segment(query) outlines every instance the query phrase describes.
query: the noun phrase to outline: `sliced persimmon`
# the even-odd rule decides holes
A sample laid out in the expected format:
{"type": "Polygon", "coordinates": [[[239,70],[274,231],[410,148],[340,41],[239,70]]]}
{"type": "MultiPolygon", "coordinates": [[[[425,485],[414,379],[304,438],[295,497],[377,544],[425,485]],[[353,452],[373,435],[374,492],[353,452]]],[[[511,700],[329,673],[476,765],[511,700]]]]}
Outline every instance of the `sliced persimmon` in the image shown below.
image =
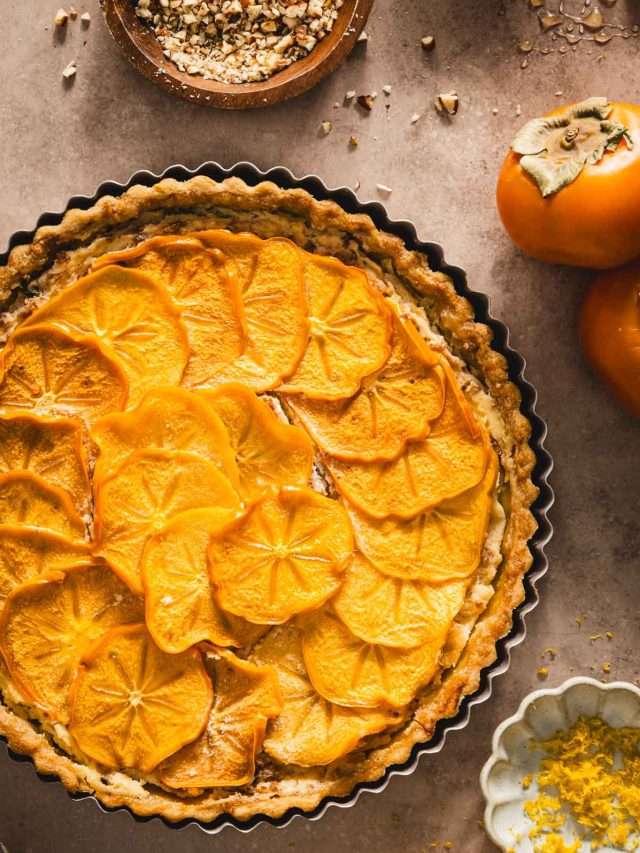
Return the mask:
{"type": "Polygon", "coordinates": [[[304,275],[309,304],[310,324],[309,339],[302,359],[295,372],[283,385],[281,390],[288,393],[302,394],[311,399],[335,400],[350,397],[357,393],[362,380],[383,366],[390,354],[391,315],[382,298],[370,283],[362,270],[345,265],[336,259],[305,253],[304,275]]]}
{"type": "Polygon", "coordinates": [[[261,498],[236,520],[221,530],[213,532],[209,551],[211,575],[218,602],[223,609],[259,624],[280,624],[296,614],[318,607],[339,588],[343,570],[353,548],[353,538],[348,516],[340,504],[309,489],[286,487],[277,493],[261,498]]]}
{"type": "Polygon", "coordinates": [[[140,563],[145,543],[150,536],[160,531],[173,516],[188,509],[215,507],[236,511],[240,508],[237,494],[226,477],[209,461],[193,454],[177,451],[148,450],[134,452],[113,476],[98,486],[96,498],[95,525],[95,553],[104,558],[128,585],[136,592],[142,593],[140,563]]]}
{"type": "Polygon", "coordinates": [[[226,382],[240,381],[257,391],[272,389],[293,373],[304,353],[309,329],[306,294],[303,275],[304,253],[288,239],[275,237],[264,240],[250,234],[235,234],[221,229],[196,234],[207,246],[222,253],[230,278],[239,286],[242,309],[241,319],[244,336],[242,349],[235,361],[219,367],[213,364],[199,376],[189,376],[189,384],[210,387],[226,382]]]}
{"type": "Polygon", "coordinates": [[[0,414],[0,473],[15,471],[27,471],[38,475],[48,483],[67,491],[75,506],[82,507],[86,504],[89,494],[86,458],[82,438],[82,424],[76,420],[65,418],[51,419],[28,414],[0,414]]]}
{"type": "Polygon", "coordinates": [[[226,428],[234,453],[239,473],[242,493],[247,499],[254,499],[265,492],[284,485],[305,486],[310,482],[313,463],[313,448],[306,434],[299,428],[282,422],[268,404],[257,397],[253,391],[238,383],[229,383],[214,390],[201,392],[219,416],[226,428]]]}
{"type": "Polygon", "coordinates": [[[230,521],[234,514],[232,510],[216,509],[202,509],[183,512],[171,519],[165,527],[146,542],[141,563],[141,573],[145,596],[146,620],[148,628],[158,646],[166,652],[178,653],[199,642],[207,640],[218,646],[246,646],[254,642],[264,630],[261,626],[253,625],[238,617],[221,610],[214,601],[208,571],[208,547],[212,532],[230,521]]]}
{"type": "Polygon", "coordinates": [[[40,477],[28,471],[14,471],[0,475],[0,526],[15,525],[48,530],[65,536],[72,540],[83,540],[85,535],[85,523],[74,507],[67,493],[56,487],[49,485],[40,477]]]}
{"type": "Polygon", "coordinates": [[[52,532],[8,525],[0,525],[0,611],[5,600],[16,587],[41,575],[82,564],[90,564],[92,560],[89,546],[52,532]]]}
{"type": "Polygon", "coordinates": [[[404,322],[394,315],[394,330],[391,353],[387,362],[379,371],[363,379],[360,387],[354,396],[338,401],[313,400],[293,395],[287,399],[287,403],[321,449],[335,458],[366,462],[396,459],[403,451],[408,441],[425,437],[429,431],[431,422],[440,416],[443,408],[445,392],[443,372],[436,357],[423,341],[421,346],[408,332],[404,322]]]}
{"type": "Polygon", "coordinates": [[[167,290],[178,307],[188,335],[191,353],[183,379],[187,385],[197,384],[211,372],[212,366],[233,364],[243,351],[245,340],[240,284],[227,268],[224,255],[219,250],[207,248],[200,240],[186,236],[162,236],[145,241],[130,249],[105,255],[95,263],[94,270],[112,263],[135,268],[149,275],[167,290]]]}
{"type": "Polygon", "coordinates": [[[362,708],[393,707],[400,708],[408,704],[420,689],[429,683],[436,673],[448,626],[433,633],[425,643],[411,649],[395,648],[366,642],[355,636],[331,609],[325,608],[305,620],[303,639],[303,656],[310,679],[315,689],[329,701],[342,706],[362,708]]]}
{"type": "Polygon", "coordinates": [[[255,774],[255,758],[262,745],[268,720],[278,715],[282,707],[277,675],[272,667],[254,665],[228,652],[219,652],[213,662],[214,699],[208,722],[200,737],[171,757],[158,768],[159,780],[168,787],[179,789],[241,786],[251,782],[255,774]]]}
{"type": "Polygon", "coordinates": [[[277,673],[283,701],[281,713],[270,722],[264,744],[264,752],[285,765],[314,766],[328,765],[356,749],[363,738],[381,731],[400,722],[402,716],[400,712],[390,710],[350,709],[330,703],[316,691],[310,681],[303,661],[301,635],[299,630],[292,622],[272,630],[254,652],[251,659],[259,664],[272,666],[277,673]]]}
{"type": "Polygon", "coordinates": [[[432,424],[430,434],[423,440],[409,443],[404,451],[396,460],[377,463],[345,461],[327,457],[326,462],[337,489],[349,502],[366,515],[379,519],[391,517],[403,519],[410,519],[445,500],[452,498],[477,485],[483,478],[489,459],[489,445],[486,433],[472,431],[466,403],[447,387],[445,403],[441,416],[432,424]]]}
{"type": "Polygon", "coordinates": [[[94,472],[94,482],[100,482],[115,471],[133,451],[147,449],[179,450],[196,454],[211,461],[230,481],[234,486],[239,487],[239,479],[233,451],[224,425],[220,419],[196,393],[181,388],[163,387],[148,392],[136,409],[107,416],[95,423],[91,431],[91,437],[100,450],[94,472]]]}
{"type": "Polygon", "coordinates": [[[81,751],[102,766],[111,770],[130,769],[145,773],[152,771],[160,762],[199,736],[207,722],[213,695],[211,682],[206,672],[200,651],[195,648],[172,656],[157,648],[143,623],[116,628],[107,633],[84,657],[72,690],[69,731],[81,751]]]}
{"type": "Polygon", "coordinates": [[[408,520],[389,519],[374,520],[352,510],[350,514],[358,547],[381,572],[398,578],[438,583],[470,577],[479,565],[492,506],[498,467],[496,454],[490,450],[490,461],[484,476],[478,485],[408,520]]]}
{"type": "Polygon", "coordinates": [[[363,555],[356,553],[345,573],[343,585],[332,602],[335,611],[340,619],[356,637],[368,643],[397,648],[409,649],[429,642],[433,636],[442,636],[444,628],[448,628],[461,607],[464,600],[467,584],[460,580],[433,586],[422,581],[404,580],[386,575],[376,569],[363,555]]]}
{"type": "Polygon", "coordinates": [[[70,687],[83,653],[108,630],[115,626],[139,621],[142,616],[142,603],[106,565],[79,566],[41,576],[17,587],[7,598],[0,620],[0,649],[13,679],[21,690],[53,719],[65,723],[69,719],[68,704],[70,687]]]}
{"type": "Polygon", "coordinates": [[[16,330],[0,356],[0,408],[8,410],[33,410],[36,414],[78,416],[90,421],[107,413],[125,408],[129,384],[124,373],[116,361],[105,354],[95,337],[74,338],[51,325],[44,324],[16,330]]]}
{"type": "Polygon", "coordinates": [[[162,384],[179,384],[189,355],[187,335],[177,308],[162,287],[150,277],[137,271],[115,266],[108,266],[79,280],[63,290],[35,311],[22,325],[30,327],[43,323],[51,324],[64,331],[76,336],[93,335],[100,341],[106,353],[114,357],[124,371],[129,382],[129,405],[135,405],[149,388],[162,384]]]}

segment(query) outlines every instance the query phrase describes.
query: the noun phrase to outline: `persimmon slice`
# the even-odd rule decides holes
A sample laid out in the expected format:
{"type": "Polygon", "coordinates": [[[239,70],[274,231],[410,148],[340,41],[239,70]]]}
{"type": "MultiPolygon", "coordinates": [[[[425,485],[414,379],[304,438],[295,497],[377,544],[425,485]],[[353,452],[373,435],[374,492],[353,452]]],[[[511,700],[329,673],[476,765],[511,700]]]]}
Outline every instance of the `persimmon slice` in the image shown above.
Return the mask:
{"type": "Polygon", "coordinates": [[[48,531],[5,525],[0,525],[0,611],[5,600],[16,587],[41,575],[82,564],[89,564],[92,560],[89,546],[48,531]]]}
{"type": "Polygon", "coordinates": [[[348,517],[340,504],[309,489],[284,487],[279,493],[261,498],[229,526],[213,533],[209,553],[211,574],[218,602],[223,609],[259,624],[279,624],[297,614],[317,607],[338,589],[346,561],[352,552],[353,539],[348,517]]]}
{"type": "Polygon", "coordinates": [[[65,536],[72,540],[83,540],[85,533],[85,525],[66,492],[48,484],[40,477],[27,471],[15,471],[0,475],[0,525],[17,525],[48,530],[65,536]]]}
{"type": "Polygon", "coordinates": [[[230,483],[211,462],[192,454],[179,451],[147,450],[133,453],[111,478],[99,485],[96,498],[95,527],[95,553],[107,560],[112,567],[135,592],[142,593],[140,563],[144,546],[148,538],[162,529],[173,516],[188,509],[215,507],[237,511],[240,507],[237,495],[230,483]]]}
{"type": "Polygon", "coordinates": [[[490,450],[490,460],[486,473],[479,484],[454,498],[447,500],[409,520],[374,520],[354,511],[350,514],[358,547],[381,572],[399,578],[437,583],[468,578],[476,569],[480,560],[492,506],[492,496],[496,482],[498,463],[494,452],[490,450]]]}
{"type": "Polygon", "coordinates": [[[166,786],[177,789],[242,786],[251,782],[255,774],[255,756],[261,748],[268,720],[278,715],[282,706],[277,677],[272,667],[254,665],[231,654],[222,652],[216,655],[213,663],[214,675],[214,700],[208,722],[200,737],[171,757],[158,770],[159,778],[166,786]]]}
{"type": "Polygon", "coordinates": [[[96,422],[91,431],[91,437],[100,450],[94,473],[94,482],[98,482],[113,474],[124,460],[136,450],[151,449],[179,450],[196,454],[211,461],[230,481],[234,486],[239,487],[239,479],[233,451],[224,425],[220,419],[196,393],[181,388],[163,387],[148,392],[135,410],[109,415],[96,422]]]}
{"type": "Polygon", "coordinates": [[[66,418],[50,419],[28,414],[0,415],[0,473],[15,471],[28,471],[39,476],[49,484],[61,488],[67,492],[76,506],[84,506],[88,498],[89,488],[85,454],[82,441],[82,426],[78,421],[66,418]]]}
{"type": "Polygon", "coordinates": [[[242,493],[248,500],[258,497],[268,490],[285,485],[304,486],[310,482],[313,462],[313,446],[302,429],[281,422],[271,407],[260,399],[247,387],[237,383],[230,383],[211,391],[202,392],[226,427],[238,468],[242,493]]]}
{"type": "Polygon", "coordinates": [[[211,372],[212,366],[232,364],[243,351],[245,340],[240,284],[227,268],[224,257],[220,251],[206,248],[200,240],[184,236],[164,236],[150,239],[129,250],[106,255],[94,265],[94,270],[111,263],[135,268],[149,275],[169,293],[179,309],[188,334],[191,353],[183,379],[187,385],[197,384],[211,372]]]}
{"type": "Polygon", "coordinates": [[[353,396],[359,389],[362,379],[378,370],[386,361],[390,352],[390,314],[381,297],[369,283],[364,272],[354,267],[346,266],[336,259],[320,257],[306,253],[304,274],[309,304],[310,322],[309,340],[303,357],[295,372],[281,388],[288,393],[302,394],[311,399],[335,400],[353,396]]]}
{"type": "Polygon", "coordinates": [[[324,401],[292,396],[286,400],[294,413],[321,449],[332,456],[342,459],[366,462],[395,459],[402,453],[408,441],[425,437],[429,431],[431,422],[441,414],[444,403],[444,376],[435,356],[424,343],[420,344],[409,334],[400,318],[394,317],[394,330],[392,350],[387,362],[379,371],[363,379],[360,387],[354,396],[338,401],[324,401]]]}
{"type": "Polygon", "coordinates": [[[70,686],[81,658],[85,651],[109,629],[115,626],[139,621],[142,614],[142,603],[106,565],[84,565],[45,575],[25,583],[15,589],[7,599],[0,621],[0,649],[13,679],[22,691],[55,719],[63,723],[68,721],[68,702],[70,686]]]}
{"type": "Polygon", "coordinates": [[[265,629],[221,610],[213,599],[208,570],[208,548],[211,532],[228,522],[234,513],[230,510],[218,509],[204,509],[183,512],[171,520],[161,531],[150,538],[144,549],[141,565],[141,572],[145,595],[146,619],[148,628],[158,646],[166,652],[177,653],[206,639],[217,646],[244,646],[253,642],[265,629]]]}
{"type": "Polygon", "coordinates": [[[304,665],[300,630],[290,623],[272,630],[253,653],[252,660],[259,664],[272,666],[277,672],[283,703],[281,713],[270,722],[264,744],[264,751],[282,764],[306,766],[323,766],[333,762],[357,748],[361,740],[401,721],[401,713],[390,710],[350,709],[330,703],[316,691],[310,681],[304,665]]]}
{"type": "Polygon", "coordinates": [[[328,456],[326,462],[338,491],[359,510],[369,516],[379,519],[390,517],[410,519],[445,500],[452,498],[477,485],[485,474],[489,457],[489,447],[486,433],[470,429],[470,414],[465,409],[467,404],[448,388],[442,415],[432,425],[429,435],[423,440],[410,443],[396,460],[378,463],[343,461],[328,456]]]}
{"type": "Polygon", "coordinates": [[[244,335],[241,351],[233,362],[220,363],[214,358],[210,358],[210,365],[197,374],[193,372],[188,374],[185,381],[192,386],[213,386],[227,382],[238,381],[259,392],[273,388],[293,373],[304,353],[309,329],[306,294],[303,275],[304,253],[289,240],[282,238],[261,239],[251,234],[235,234],[222,230],[214,230],[196,235],[209,247],[222,253],[229,276],[239,289],[241,305],[241,322],[244,335]]]}
{"type": "Polygon", "coordinates": [[[343,585],[332,603],[337,615],[356,637],[368,643],[397,648],[409,649],[429,642],[432,636],[442,636],[443,628],[448,628],[463,603],[467,584],[459,580],[434,586],[423,582],[390,577],[379,571],[361,554],[356,554],[346,571],[343,585]]]}
{"type": "Polygon", "coordinates": [[[401,708],[409,703],[420,689],[430,682],[437,671],[440,654],[446,637],[446,629],[434,632],[425,643],[411,649],[393,648],[365,642],[354,635],[332,610],[326,608],[306,618],[303,639],[303,655],[308,674],[315,689],[329,701],[342,706],[364,708],[389,707],[401,708]]]}
{"type": "Polygon", "coordinates": [[[70,732],[81,751],[107,769],[131,769],[146,773],[150,772],[163,760],[199,736],[207,722],[212,700],[212,686],[204,666],[201,653],[195,648],[172,656],[158,649],[142,623],[113,629],[85,655],[72,690],[70,732]]]}
{"type": "Polygon", "coordinates": [[[100,341],[108,355],[112,355],[123,369],[129,382],[129,405],[135,405],[149,388],[162,384],[179,384],[189,355],[189,349],[186,332],[176,307],[162,287],[140,272],[115,266],[108,266],[81,279],[65,289],[39,308],[23,324],[24,328],[43,323],[51,324],[64,331],[76,336],[94,335],[100,341]]]}
{"type": "Polygon", "coordinates": [[[88,337],[77,340],[50,325],[45,324],[16,330],[0,356],[0,407],[11,410],[32,410],[38,414],[78,416],[90,421],[109,412],[125,408],[128,391],[128,382],[120,366],[103,352],[96,338],[88,337]]]}

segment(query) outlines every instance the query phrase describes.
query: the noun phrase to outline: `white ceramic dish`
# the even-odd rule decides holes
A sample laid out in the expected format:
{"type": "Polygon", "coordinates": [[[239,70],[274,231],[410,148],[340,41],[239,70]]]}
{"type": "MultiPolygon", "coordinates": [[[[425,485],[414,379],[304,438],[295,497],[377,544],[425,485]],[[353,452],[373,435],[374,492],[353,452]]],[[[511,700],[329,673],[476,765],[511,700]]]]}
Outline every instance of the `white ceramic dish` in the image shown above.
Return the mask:
{"type": "MultiPolygon", "coordinates": [[[[522,702],[517,712],[497,727],[492,742],[492,754],[482,770],[480,780],[486,803],[484,819],[486,830],[492,841],[502,850],[517,853],[534,853],[533,843],[528,837],[533,825],[524,812],[524,802],[537,796],[537,787],[534,781],[526,792],[522,786],[522,778],[537,772],[542,753],[530,747],[531,740],[545,740],[560,730],[567,730],[580,716],[599,717],[612,727],[632,726],[640,728],[640,689],[629,682],[602,683],[590,678],[577,677],[564,682],[559,688],[538,690],[528,695],[522,702]]],[[[586,841],[579,853],[592,853],[592,846],[586,841]]],[[[613,853],[622,848],[600,847],[601,853],[613,853]]]]}

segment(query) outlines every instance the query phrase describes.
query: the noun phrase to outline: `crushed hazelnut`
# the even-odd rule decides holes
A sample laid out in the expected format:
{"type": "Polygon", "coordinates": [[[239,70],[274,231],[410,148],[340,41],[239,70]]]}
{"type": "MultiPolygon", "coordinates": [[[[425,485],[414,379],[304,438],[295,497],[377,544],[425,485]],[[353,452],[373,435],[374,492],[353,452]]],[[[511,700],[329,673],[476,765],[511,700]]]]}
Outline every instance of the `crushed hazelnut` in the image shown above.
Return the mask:
{"type": "Polygon", "coordinates": [[[456,115],[459,107],[459,100],[458,95],[454,92],[449,93],[444,93],[437,96],[435,100],[435,107],[438,112],[445,113],[450,116],[456,115]]]}
{"type": "Polygon", "coordinates": [[[364,43],[368,42],[369,38],[367,33],[364,29],[359,35],[357,39],[358,44],[359,43],[364,43]]]}
{"type": "Polygon", "coordinates": [[[65,80],[68,80],[76,76],[77,71],[77,64],[75,60],[72,60],[65,68],[62,73],[62,75],[65,80]]]}
{"type": "Polygon", "coordinates": [[[411,124],[415,124],[419,121],[421,117],[419,113],[414,113],[411,117],[410,122],[411,124]]]}
{"type": "Polygon", "coordinates": [[[71,5],[70,7],[69,5],[68,13],[71,20],[75,20],[78,16],[78,11],[75,6],[71,5]]]}
{"type": "Polygon", "coordinates": [[[320,128],[322,135],[328,135],[332,130],[333,126],[331,121],[326,120],[321,123],[320,128]]]}
{"type": "Polygon", "coordinates": [[[377,184],[376,187],[377,190],[380,194],[388,196],[393,192],[392,188],[388,187],[387,185],[381,184],[377,184]]]}
{"type": "Polygon", "coordinates": [[[63,8],[59,8],[54,18],[54,23],[56,27],[64,27],[67,23],[69,19],[69,15],[67,11],[63,8]]]}
{"type": "Polygon", "coordinates": [[[81,21],[84,26],[89,26],[89,25],[91,21],[91,14],[88,12],[84,12],[81,16],[81,21]]]}
{"type": "Polygon", "coordinates": [[[357,137],[356,137],[352,135],[349,139],[349,146],[353,148],[357,147],[359,143],[357,137]]]}
{"type": "Polygon", "coordinates": [[[421,38],[421,45],[424,51],[432,51],[435,47],[436,41],[435,43],[435,38],[432,34],[421,38]]]}
{"type": "Polygon", "coordinates": [[[371,95],[358,95],[357,100],[358,105],[367,111],[371,111],[372,110],[375,97],[371,95]]]}

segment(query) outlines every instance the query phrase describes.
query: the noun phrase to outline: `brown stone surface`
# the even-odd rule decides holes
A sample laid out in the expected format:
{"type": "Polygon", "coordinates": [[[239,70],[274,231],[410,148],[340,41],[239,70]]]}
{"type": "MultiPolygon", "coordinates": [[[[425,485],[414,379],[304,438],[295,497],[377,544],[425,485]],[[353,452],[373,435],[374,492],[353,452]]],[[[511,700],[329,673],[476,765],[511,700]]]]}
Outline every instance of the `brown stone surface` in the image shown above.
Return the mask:
{"type": "MultiPolygon", "coordinates": [[[[51,26],[59,0],[3,3],[4,46],[0,60],[0,242],[3,246],[13,230],[32,227],[41,210],[60,209],[71,194],[92,192],[105,179],[123,180],[140,167],[159,171],[175,161],[194,166],[209,158],[228,164],[245,158],[265,167],[283,162],[298,174],[317,172],[331,185],[361,183],[360,198],[376,198],[378,182],[394,189],[386,203],[392,216],[414,219],[422,237],[443,243],[448,260],[467,269],[471,286],[490,294],[494,313],[511,325],[513,343],[527,358],[529,379],[539,388],[539,411],[548,419],[557,501],[552,517],[557,532],[549,550],[551,571],[541,586],[542,604],[528,619],[528,639],[513,654],[511,670],[495,682],[493,699],[473,711],[469,727],[451,735],[442,753],[424,758],[413,776],[393,779],[383,795],[362,797],[352,810],[333,809],[318,823],[297,820],[285,830],[262,827],[246,836],[230,830],[210,838],[194,828],[175,834],[157,821],[136,826],[126,813],[103,815],[92,802],[73,803],[59,785],[39,782],[30,763],[14,763],[0,750],[0,848],[3,853],[71,853],[126,850],[132,853],[224,853],[293,851],[343,853],[424,853],[450,839],[454,850],[477,853],[493,850],[479,823],[483,804],[477,780],[495,727],[538,682],[536,674],[545,647],[559,649],[547,683],[554,686],[572,674],[602,675],[601,663],[611,661],[611,678],[636,679],[640,674],[638,473],[640,469],[640,426],[614,406],[582,361],[576,337],[576,313],[590,274],[538,264],[519,255],[502,232],[492,201],[497,170],[506,144],[523,119],[565,101],[603,93],[614,99],[638,100],[637,64],[640,41],[616,39],[604,48],[582,46],[579,52],[531,57],[530,67],[522,71],[515,45],[524,35],[537,36],[538,26],[523,0],[378,0],[368,30],[370,38],[339,71],[307,96],[267,111],[225,114],[174,100],[135,74],[109,40],[96,0],[75,3],[93,14],[89,29],[71,21],[61,42],[51,26]],[[460,113],[452,120],[441,119],[431,107],[436,93],[455,89],[460,96],[460,113]],[[380,93],[370,114],[355,106],[333,109],[348,89],[380,93]],[[61,72],[71,59],[78,59],[77,77],[71,85],[63,84],[61,72]],[[419,47],[420,36],[435,33],[437,49],[428,54],[419,47]],[[325,118],[333,122],[332,134],[321,137],[318,127],[325,118]],[[614,639],[590,642],[589,636],[613,630],[614,639]],[[347,146],[351,134],[360,139],[357,149],[347,146]],[[413,126],[409,120],[416,111],[424,116],[413,126]],[[381,92],[386,83],[393,87],[389,98],[381,92]],[[580,628],[575,621],[581,612],[587,616],[580,628]]],[[[619,0],[615,16],[640,25],[640,12],[634,0],[619,0]]]]}

